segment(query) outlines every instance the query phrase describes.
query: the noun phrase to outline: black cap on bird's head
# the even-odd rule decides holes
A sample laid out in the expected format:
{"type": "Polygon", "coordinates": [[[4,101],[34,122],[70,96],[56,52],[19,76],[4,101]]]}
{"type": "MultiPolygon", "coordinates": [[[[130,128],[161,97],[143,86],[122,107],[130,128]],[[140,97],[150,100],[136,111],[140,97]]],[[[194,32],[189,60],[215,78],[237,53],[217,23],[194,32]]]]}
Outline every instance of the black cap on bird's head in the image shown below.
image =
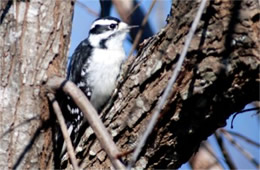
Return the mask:
{"type": "Polygon", "coordinates": [[[122,22],[118,19],[110,16],[107,17],[99,18],[94,21],[91,26],[90,32],[88,33],[93,34],[101,34],[105,32],[112,31],[116,29],[117,29],[117,28],[120,23],[124,23],[122,22]]]}
{"type": "Polygon", "coordinates": [[[106,16],[108,17],[99,18],[94,21],[91,26],[89,33],[89,40],[91,45],[95,47],[116,49],[117,47],[121,47],[125,38],[127,33],[134,26],[129,26],[124,22],[123,22],[116,18],[110,16],[106,16]]]}

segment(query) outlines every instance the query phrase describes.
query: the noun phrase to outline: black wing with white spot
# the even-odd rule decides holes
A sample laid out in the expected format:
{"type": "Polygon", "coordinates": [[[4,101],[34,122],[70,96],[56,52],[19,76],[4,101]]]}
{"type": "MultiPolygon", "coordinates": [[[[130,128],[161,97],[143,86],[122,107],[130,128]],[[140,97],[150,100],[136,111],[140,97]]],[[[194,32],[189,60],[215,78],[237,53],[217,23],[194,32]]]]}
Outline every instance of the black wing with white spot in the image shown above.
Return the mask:
{"type": "MultiPolygon", "coordinates": [[[[57,95],[57,98],[59,102],[65,121],[71,140],[75,148],[77,145],[78,135],[81,127],[83,123],[83,114],[81,111],[76,105],[72,99],[72,98],[64,94],[63,92],[59,92],[57,95]]],[[[64,141],[60,128],[58,128],[58,132],[56,137],[57,145],[56,147],[58,152],[61,158],[65,153],[66,149],[64,142],[64,141]]]]}
{"type": "MultiPolygon", "coordinates": [[[[91,89],[88,85],[87,76],[87,67],[89,57],[91,54],[91,47],[87,39],[84,39],[79,45],[76,49],[72,57],[68,70],[68,74],[67,79],[71,81],[77,85],[85,94],[89,99],[91,96],[91,89]]],[[[61,107],[65,120],[69,134],[74,145],[74,147],[76,147],[78,138],[79,131],[82,125],[83,121],[83,114],[81,111],[74,102],[71,97],[68,96],[63,93],[62,93],[58,95],[61,107]]],[[[63,142],[63,137],[59,136],[57,140],[61,142],[57,142],[59,143],[63,143],[58,146],[61,158],[65,152],[65,146],[63,142]]]]}
{"type": "Polygon", "coordinates": [[[68,71],[68,79],[73,82],[84,92],[86,96],[90,99],[92,91],[91,88],[87,79],[87,70],[89,62],[89,57],[91,54],[93,49],[87,39],[86,39],[82,41],[76,49],[72,57],[68,71]]]}
{"type": "MultiPolygon", "coordinates": [[[[68,74],[68,79],[77,85],[85,94],[89,99],[91,96],[91,89],[88,84],[87,75],[88,60],[90,55],[91,55],[92,49],[91,51],[92,48],[87,38],[79,44],[74,53],[72,57],[68,71],[69,75],[68,74]]],[[[70,131],[69,126],[73,126],[74,133],[78,132],[79,128],[80,127],[76,127],[79,126],[83,119],[83,114],[70,97],[66,98],[68,99],[67,106],[66,106],[68,111],[65,120],[67,120],[68,130],[69,128],[70,131]]]]}

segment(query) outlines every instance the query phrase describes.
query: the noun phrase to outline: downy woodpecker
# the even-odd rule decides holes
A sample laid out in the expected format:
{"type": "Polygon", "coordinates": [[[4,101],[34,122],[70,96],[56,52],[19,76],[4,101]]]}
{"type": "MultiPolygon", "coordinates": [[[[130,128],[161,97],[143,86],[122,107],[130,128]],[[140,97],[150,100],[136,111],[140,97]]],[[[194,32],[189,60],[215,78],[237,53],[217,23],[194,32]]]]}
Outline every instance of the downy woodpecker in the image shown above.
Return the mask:
{"type": "MultiPolygon", "coordinates": [[[[135,26],[130,26],[116,18],[112,17],[103,17],[95,20],[91,26],[88,37],[79,44],[73,55],[69,66],[67,79],[73,82],[83,91],[97,111],[100,112],[105,103],[107,102],[116,86],[116,81],[119,75],[121,65],[126,56],[123,46],[123,42],[130,29],[135,26]]],[[[83,121],[83,114],[70,97],[67,97],[67,101],[63,103],[63,111],[69,133],[74,144],[83,121]]],[[[63,145],[62,150],[65,149],[63,145]]]]}

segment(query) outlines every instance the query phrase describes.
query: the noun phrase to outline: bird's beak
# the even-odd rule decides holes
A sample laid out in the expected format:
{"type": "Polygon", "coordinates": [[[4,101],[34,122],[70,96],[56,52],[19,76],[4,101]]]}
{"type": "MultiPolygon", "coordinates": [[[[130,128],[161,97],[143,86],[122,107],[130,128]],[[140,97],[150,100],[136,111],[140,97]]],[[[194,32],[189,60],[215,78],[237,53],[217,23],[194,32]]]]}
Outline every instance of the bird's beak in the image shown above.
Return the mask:
{"type": "Polygon", "coordinates": [[[122,21],[119,25],[119,30],[123,31],[127,31],[127,33],[130,29],[140,27],[136,25],[130,26],[123,22],[122,21]]]}
{"type": "Polygon", "coordinates": [[[140,26],[136,25],[131,25],[126,28],[130,29],[137,28],[140,26]]]}

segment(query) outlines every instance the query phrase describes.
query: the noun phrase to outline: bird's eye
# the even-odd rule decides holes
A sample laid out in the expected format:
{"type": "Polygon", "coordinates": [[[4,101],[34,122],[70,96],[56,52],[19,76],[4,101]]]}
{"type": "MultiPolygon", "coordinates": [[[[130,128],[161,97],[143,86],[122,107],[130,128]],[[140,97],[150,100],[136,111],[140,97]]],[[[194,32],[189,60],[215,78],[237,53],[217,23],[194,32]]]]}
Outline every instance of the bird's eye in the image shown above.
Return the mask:
{"type": "Polygon", "coordinates": [[[109,27],[111,29],[115,29],[117,25],[115,24],[110,24],[109,27]]]}

